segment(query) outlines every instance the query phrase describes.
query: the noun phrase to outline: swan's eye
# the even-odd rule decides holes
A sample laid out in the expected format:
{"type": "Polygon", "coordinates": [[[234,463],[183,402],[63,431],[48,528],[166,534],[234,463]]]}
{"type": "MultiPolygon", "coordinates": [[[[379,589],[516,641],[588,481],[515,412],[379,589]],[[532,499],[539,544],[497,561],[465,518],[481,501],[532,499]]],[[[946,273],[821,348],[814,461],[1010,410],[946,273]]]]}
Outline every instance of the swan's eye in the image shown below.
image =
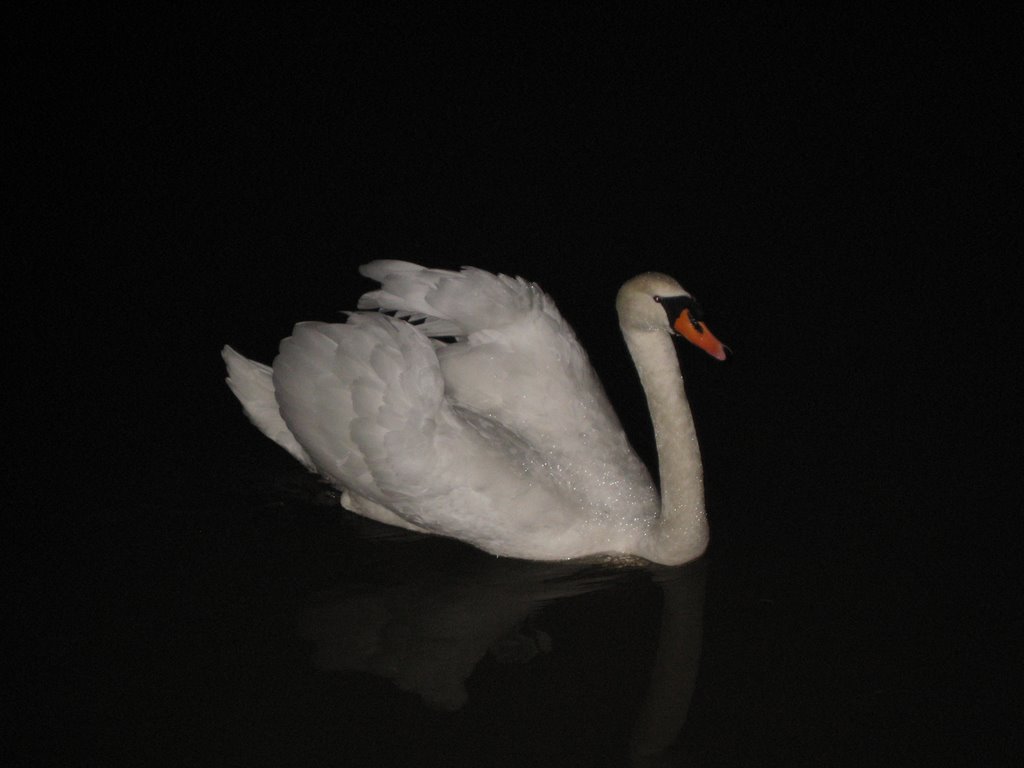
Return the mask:
{"type": "Polygon", "coordinates": [[[653,300],[658,303],[661,303],[662,299],[660,295],[653,295],[653,300]]]}

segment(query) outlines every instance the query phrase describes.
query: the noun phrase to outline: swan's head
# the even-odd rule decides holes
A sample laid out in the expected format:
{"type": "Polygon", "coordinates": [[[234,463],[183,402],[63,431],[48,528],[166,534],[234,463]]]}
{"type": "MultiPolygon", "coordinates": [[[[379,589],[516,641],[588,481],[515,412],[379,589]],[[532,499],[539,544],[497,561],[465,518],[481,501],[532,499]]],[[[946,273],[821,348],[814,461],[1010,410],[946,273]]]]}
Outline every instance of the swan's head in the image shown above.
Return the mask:
{"type": "Polygon", "coordinates": [[[681,336],[719,360],[725,360],[726,354],[725,349],[704,324],[701,310],[694,298],[675,280],[667,275],[652,272],[642,274],[627,281],[619,290],[616,303],[620,324],[624,331],[661,332],[681,336]]]}

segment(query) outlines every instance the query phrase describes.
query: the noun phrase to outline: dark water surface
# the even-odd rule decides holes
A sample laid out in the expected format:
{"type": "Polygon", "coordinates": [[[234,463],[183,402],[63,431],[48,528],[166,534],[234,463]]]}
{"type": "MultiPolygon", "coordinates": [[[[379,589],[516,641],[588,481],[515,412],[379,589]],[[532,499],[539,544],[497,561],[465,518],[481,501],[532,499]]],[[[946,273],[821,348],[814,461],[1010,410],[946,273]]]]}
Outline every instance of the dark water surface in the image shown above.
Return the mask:
{"type": "Polygon", "coordinates": [[[1017,655],[1010,655],[1013,610],[997,586],[1006,563],[988,562],[968,538],[950,538],[937,528],[955,518],[932,506],[931,525],[920,525],[934,496],[898,482],[896,499],[880,497],[886,475],[870,460],[856,467],[866,481],[828,468],[834,460],[804,448],[754,461],[750,455],[769,437],[753,435],[744,449],[727,446],[745,426],[727,420],[705,441],[714,544],[705,559],[681,569],[640,569],[524,562],[490,557],[458,543],[391,531],[338,509],[336,496],[250,427],[216,381],[209,391],[225,412],[202,424],[207,445],[165,441],[150,458],[175,468],[163,480],[145,479],[131,502],[115,502],[84,520],[70,500],[30,545],[52,566],[15,623],[33,638],[11,687],[42,729],[21,731],[17,742],[26,764],[167,765],[410,765],[429,757],[453,765],[1001,765],[1019,745],[1017,655]]]}

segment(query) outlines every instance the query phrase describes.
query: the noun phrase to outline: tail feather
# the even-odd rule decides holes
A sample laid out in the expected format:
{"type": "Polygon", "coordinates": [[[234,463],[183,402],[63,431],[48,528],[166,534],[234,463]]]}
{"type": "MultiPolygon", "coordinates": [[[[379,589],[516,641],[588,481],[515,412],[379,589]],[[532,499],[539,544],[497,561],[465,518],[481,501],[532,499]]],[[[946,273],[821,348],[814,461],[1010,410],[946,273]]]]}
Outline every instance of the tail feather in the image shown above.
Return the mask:
{"type": "Polygon", "coordinates": [[[228,371],[227,384],[241,403],[248,418],[262,433],[286,450],[311,471],[316,471],[313,461],[289,430],[280,414],[276,399],[271,367],[245,358],[228,345],[221,352],[228,371]]]}

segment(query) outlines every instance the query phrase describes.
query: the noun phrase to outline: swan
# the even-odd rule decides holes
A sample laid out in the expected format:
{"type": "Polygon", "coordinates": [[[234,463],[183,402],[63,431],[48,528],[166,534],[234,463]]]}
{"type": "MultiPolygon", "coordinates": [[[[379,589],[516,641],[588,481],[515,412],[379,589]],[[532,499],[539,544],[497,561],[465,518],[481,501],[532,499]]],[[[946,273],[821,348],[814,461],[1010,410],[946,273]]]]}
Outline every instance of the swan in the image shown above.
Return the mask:
{"type": "Polygon", "coordinates": [[[672,336],[680,336],[721,361],[726,350],[707,328],[695,299],[671,277],[650,271],[628,280],[617,293],[616,304],[621,330],[643,385],[654,429],[660,470],[660,496],[644,464],[634,452],[581,345],[551,299],[539,286],[526,280],[469,267],[454,272],[396,260],[376,260],[360,267],[360,273],[381,285],[363,295],[344,323],[299,322],[281,345],[272,367],[246,359],[228,345],[221,351],[228,371],[227,383],[256,427],[305,465],[342,491],[341,502],[346,509],[389,525],[457,538],[495,555],[534,560],[562,560],[600,556],[635,558],[673,566],[699,558],[709,543],[700,452],[672,336]]]}

